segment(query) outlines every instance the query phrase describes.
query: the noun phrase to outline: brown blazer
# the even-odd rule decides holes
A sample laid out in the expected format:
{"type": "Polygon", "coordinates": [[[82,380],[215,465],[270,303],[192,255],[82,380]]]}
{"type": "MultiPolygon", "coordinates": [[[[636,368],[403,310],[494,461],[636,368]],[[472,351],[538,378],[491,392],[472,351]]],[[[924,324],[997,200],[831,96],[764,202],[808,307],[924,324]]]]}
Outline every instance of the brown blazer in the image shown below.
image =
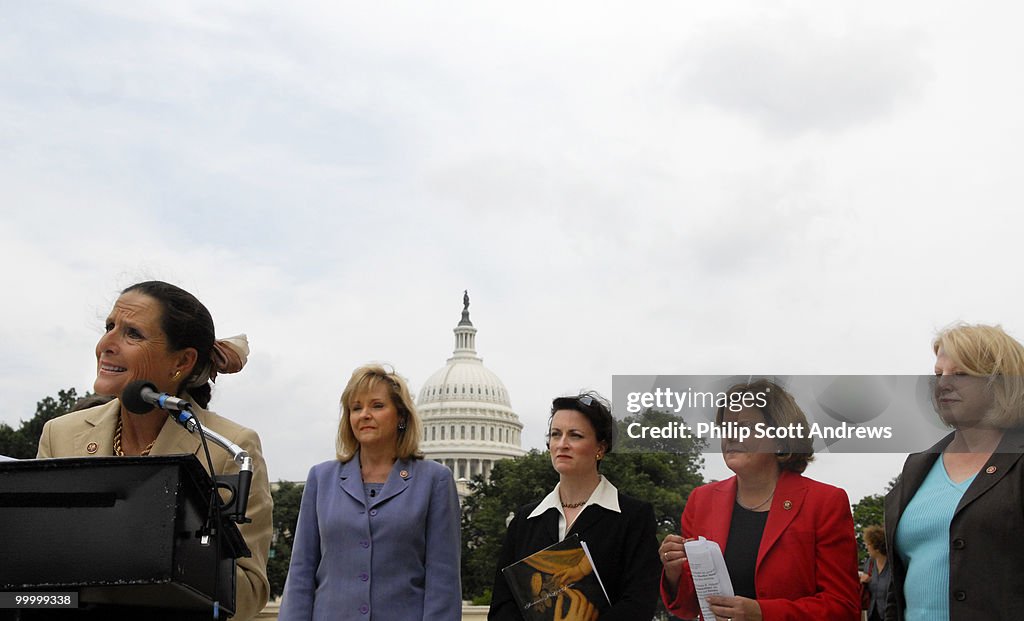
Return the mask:
{"type": "MultiPolygon", "coordinates": [[[[949,582],[950,618],[954,620],[984,619],[990,621],[1024,619],[1024,546],[1019,542],[1024,529],[1024,430],[1007,430],[999,446],[968,488],[955,510],[948,532],[937,532],[934,536],[948,538],[950,553],[949,582]]],[[[886,619],[892,621],[902,621],[906,604],[903,594],[903,583],[907,569],[899,553],[895,535],[900,517],[944,449],[953,439],[951,434],[926,451],[908,456],[900,478],[885,499],[885,528],[889,551],[888,558],[892,568],[886,619]]]]}
{"type": "MultiPolygon", "coordinates": [[[[269,583],[267,575],[267,560],[272,532],[272,500],[267,471],[258,434],[214,413],[194,406],[195,415],[203,426],[207,426],[245,449],[253,459],[254,473],[246,515],[253,521],[240,526],[240,531],[252,553],[251,557],[237,559],[236,615],[231,618],[240,621],[250,619],[262,610],[269,598],[269,583]]],[[[112,456],[113,440],[121,403],[116,399],[106,404],[61,416],[45,423],[36,457],[112,456]],[[90,443],[95,443],[95,451],[89,452],[90,443]]],[[[168,418],[152,447],[152,455],[195,454],[203,466],[207,466],[199,438],[168,418]]],[[[214,445],[210,451],[217,474],[233,474],[238,472],[238,467],[227,452],[214,445]]],[[[154,411],[151,416],[164,415],[154,411]]]]}

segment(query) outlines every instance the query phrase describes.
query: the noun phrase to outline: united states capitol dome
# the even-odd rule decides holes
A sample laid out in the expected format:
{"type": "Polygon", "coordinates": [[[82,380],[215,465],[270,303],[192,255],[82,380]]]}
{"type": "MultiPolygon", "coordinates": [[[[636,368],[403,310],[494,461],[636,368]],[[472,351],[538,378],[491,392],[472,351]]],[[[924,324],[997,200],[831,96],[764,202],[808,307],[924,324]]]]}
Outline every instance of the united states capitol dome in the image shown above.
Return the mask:
{"type": "Polygon", "coordinates": [[[522,425],[512,408],[508,391],[499,377],[483,365],[483,361],[477,354],[475,340],[477,331],[469,318],[469,297],[464,293],[462,317],[454,330],[455,349],[445,365],[430,376],[419,391],[417,405],[424,431],[421,449],[426,457],[448,466],[459,483],[460,494],[466,493],[466,480],[479,474],[487,478],[495,461],[525,454],[521,444],[522,425]]]}
{"type": "Polygon", "coordinates": [[[448,360],[446,366],[438,370],[431,375],[420,390],[417,402],[421,409],[428,403],[451,401],[482,402],[492,403],[512,408],[505,386],[497,375],[482,364],[482,359],[474,356],[465,356],[457,349],[454,356],[448,360]]]}

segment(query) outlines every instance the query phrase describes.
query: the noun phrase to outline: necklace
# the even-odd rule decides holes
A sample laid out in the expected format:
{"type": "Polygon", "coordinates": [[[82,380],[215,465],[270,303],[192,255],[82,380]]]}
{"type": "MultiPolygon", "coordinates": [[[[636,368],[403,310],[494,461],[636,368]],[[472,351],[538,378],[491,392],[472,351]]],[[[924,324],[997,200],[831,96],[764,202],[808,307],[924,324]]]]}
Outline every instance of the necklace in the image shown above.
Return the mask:
{"type": "Polygon", "coordinates": [[[773,498],[774,494],[774,490],[765,500],[758,504],[752,507],[748,507],[742,504],[739,500],[737,491],[736,503],[742,508],[748,511],[755,511],[763,506],[769,502],[773,498]]]}
{"type": "MultiPolygon", "coordinates": [[[[360,468],[362,479],[364,483],[382,483],[386,482],[393,466],[397,458],[392,458],[386,466],[374,465],[368,465],[360,464],[360,468]]],[[[405,477],[405,470],[401,476],[405,477]]]]}
{"type": "MultiPolygon", "coordinates": [[[[124,456],[124,454],[121,443],[123,423],[121,418],[119,417],[113,441],[113,450],[115,456],[124,456]]],[[[155,440],[147,445],[140,454],[140,456],[148,456],[153,447],[155,440]]]]}
{"type": "Polygon", "coordinates": [[[581,501],[574,503],[567,503],[561,502],[562,508],[578,508],[583,506],[587,501],[581,501]]]}

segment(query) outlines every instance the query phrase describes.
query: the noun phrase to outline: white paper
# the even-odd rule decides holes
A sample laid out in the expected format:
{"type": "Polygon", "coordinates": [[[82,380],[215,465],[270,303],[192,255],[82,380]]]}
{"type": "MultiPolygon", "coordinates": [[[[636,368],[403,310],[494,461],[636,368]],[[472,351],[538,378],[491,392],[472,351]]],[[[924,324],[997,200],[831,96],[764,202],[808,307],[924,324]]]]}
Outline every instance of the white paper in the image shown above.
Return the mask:
{"type": "Polygon", "coordinates": [[[716,619],[705,599],[709,596],[733,596],[734,592],[730,577],[720,547],[716,542],[706,540],[703,536],[695,540],[686,542],[684,546],[701,611],[706,620],[716,619]]]}
{"type": "Polygon", "coordinates": [[[586,542],[581,541],[580,544],[589,561],[594,575],[604,594],[606,601],[611,602],[606,589],[600,576],[586,542]]]}

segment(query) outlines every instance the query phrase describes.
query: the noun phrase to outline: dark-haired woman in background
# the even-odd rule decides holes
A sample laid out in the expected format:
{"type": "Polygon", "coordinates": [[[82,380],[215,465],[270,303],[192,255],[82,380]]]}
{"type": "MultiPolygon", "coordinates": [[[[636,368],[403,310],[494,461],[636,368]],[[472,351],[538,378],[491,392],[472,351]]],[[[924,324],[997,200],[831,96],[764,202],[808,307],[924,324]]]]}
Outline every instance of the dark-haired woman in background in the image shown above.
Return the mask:
{"type": "Polygon", "coordinates": [[[940,621],[952,619],[1024,620],[1024,548],[1019,541],[1024,523],[1024,347],[997,326],[961,324],[941,332],[933,343],[936,382],[934,400],[941,420],[954,431],[926,451],[909,455],[897,483],[885,499],[885,524],[892,575],[886,619],[940,621]]]}
{"type": "MultiPolygon", "coordinates": [[[[509,526],[498,561],[488,620],[493,621],[522,621],[522,617],[501,569],[576,533],[588,545],[595,566],[610,599],[611,607],[600,614],[600,621],[618,620],[629,621],[651,619],[657,603],[659,569],[655,517],[651,505],[622,494],[599,472],[600,461],[611,451],[614,422],[608,407],[595,392],[553,399],[549,422],[548,445],[553,467],[559,474],[559,483],[543,500],[519,508],[509,526]]],[[[584,601],[579,607],[570,592],[566,597],[573,603],[568,617],[556,610],[555,620],[597,619],[595,610],[579,610],[579,617],[571,616],[574,609],[586,606],[584,601]]]]}
{"type": "MultiPolygon", "coordinates": [[[[272,531],[272,504],[268,476],[257,433],[206,410],[211,396],[210,382],[220,373],[238,372],[244,365],[249,351],[244,336],[217,342],[212,317],[204,305],[191,294],[166,282],[148,281],[127,287],[120,295],[105,322],[105,331],[96,345],[96,378],[93,389],[97,394],[120,396],[126,385],[135,380],[151,381],[160,391],[192,401],[194,414],[203,426],[209,427],[245,449],[253,459],[254,472],[246,515],[253,521],[239,528],[253,556],[237,559],[236,606],[234,620],[252,619],[265,605],[270,594],[266,565],[272,531]]],[[[38,449],[38,457],[103,456],[134,456],[199,453],[201,440],[165,416],[140,416],[128,413],[117,398],[108,403],[61,416],[45,424],[38,449]]],[[[216,474],[237,474],[238,468],[229,453],[214,449],[211,453],[216,474]]]]}
{"type": "Polygon", "coordinates": [[[681,518],[681,535],[667,535],[659,550],[664,568],[661,593],[669,612],[684,618],[697,618],[700,611],[683,542],[702,536],[721,545],[736,596],[707,598],[716,617],[736,621],[813,620],[856,621],[860,618],[856,544],[850,505],[845,491],[801,476],[814,454],[806,417],[786,390],[767,379],[728,388],[727,394],[747,393],[764,398],[764,407],[744,407],[738,413],[723,406],[717,410],[716,423],[728,422],[754,431],[758,423],[777,428],[803,428],[802,438],[771,439],[752,436],[746,440],[722,439],[722,451],[727,466],[736,476],[696,488],[690,495],[681,518]]]}

